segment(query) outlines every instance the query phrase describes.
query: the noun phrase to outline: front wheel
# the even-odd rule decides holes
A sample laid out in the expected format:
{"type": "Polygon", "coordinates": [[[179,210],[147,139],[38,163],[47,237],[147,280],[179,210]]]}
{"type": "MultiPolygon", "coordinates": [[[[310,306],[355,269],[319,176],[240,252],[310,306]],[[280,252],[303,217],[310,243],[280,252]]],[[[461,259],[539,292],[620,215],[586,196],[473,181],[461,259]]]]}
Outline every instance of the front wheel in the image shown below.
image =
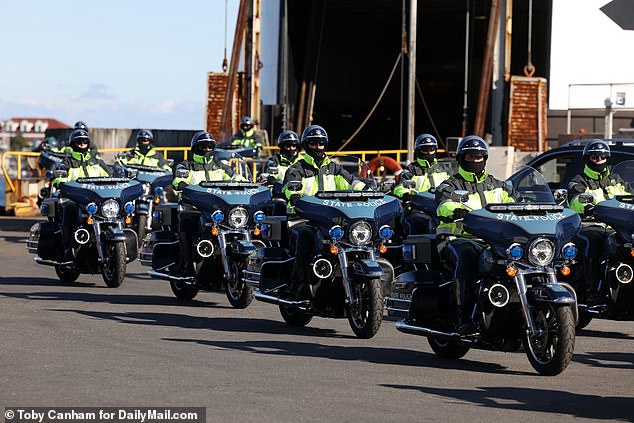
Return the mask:
{"type": "Polygon", "coordinates": [[[119,287],[122,284],[125,277],[126,269],[126,257],[124,243],[122,242],[110,242],[104,245],[104,249],[105,261],[102,265],[102,277],[106,285],[111,288],[119,287]]]}
{"type": "Polygon", "coordinates": [[[537,333],[533,336],[526,335],[526,354],[531,364],[536,371],[543,375],[553,376],[563,372],[570,362],[573,354],[575,339],[575,323],[572,309],[568,306],[561,306],[555,307],[549,303],[536,303],[531,312],[537,333]]]}
{"type": "Polygon", "coordinates": [[[172,291],[177,299],[187,301],[191,300],[197,296],[199,289],[197,286],[188,284],[184,282],[178,281],[170,281],[170,286],[172,291]]]}
{"type": "Polygon", "coordinates": [[[55,270],[58,277],[62,282],[71,283],[76,281],[80,274],[80,272],[73,267],[64,265],[56,265],[55,270]]]}
{"type": "Polygon", "coordinates": [[[241,276],[243,266],[242,265],[232,261],[230,267],[233,274],[230,278],[226,280],[226,288],[225,290],[227,298],[230,303],[234,308],[243,309],[249,306],[253,299],[254,298],[253,289],[245,284],[244,280],[241,276]]]}
{"type": "Polygon", "coordinates": [[[470,348],[457,342],[451,341],[442,340],[437,338],[432,337],[428,337],[428,341],[432,349],[437,356],[441,358],[448,359],[457,359],[461,358],[466,355],[470,348]]]}
{"type": "Polygon", "coordinates": [[[373,337],[378,331],[381,325],[383,312],[383,293],[380,279],[354,281],[351,286],[352,290],[352,300],[348,310],[348,319],[351,327],[356,336],[363,339],[368,339],[373,337]]]}

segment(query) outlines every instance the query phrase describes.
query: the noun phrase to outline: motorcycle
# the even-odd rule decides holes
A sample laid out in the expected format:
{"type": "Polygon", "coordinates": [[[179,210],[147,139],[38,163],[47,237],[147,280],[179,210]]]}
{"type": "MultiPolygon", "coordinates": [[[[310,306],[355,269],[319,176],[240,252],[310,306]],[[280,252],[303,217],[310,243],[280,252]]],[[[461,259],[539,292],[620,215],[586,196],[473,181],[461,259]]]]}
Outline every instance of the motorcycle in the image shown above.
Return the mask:
{"type": "MultiPolygon", "coordinates": [[[[583,268],[574,274],[582,277],[570,279],[578,299],[579,316],[578,329],[583,328],[589,324],[593,318],[616,320],[634,320],[634,288],[631,283],[634,278],[634,205],[634,191],[628,195],[617,195],[613,199],[602,201],[593,206],[594,200],[591,194],[581,194],[579,198],[580,202],[587,204],[584,220],[601,225],[605,228],[607,237],[603,250],[605,254],[601,260],[599,270],[600,278],[596,283],[599,295],[599,300],[597,304],[588,304],[583,286],[583,268]]],[[[610,174],[614,176],[619,175],[630,187],[634,187],[634,161],[630,160],[620,163],[613,167],[610,174]]]]}
{"type": "Polygon", "coordinates": [[[142,183],[143,189],[143,195],[136,200],[135,211],[133,218],[133,227],[135,228],[140,247],[147,234],[152,231],[152,217],[153,211],[156,206],[165,202],[165,188],[171,185],[173,179],[173,175],[171,171],[162,168],[135,164],[128,164],[118,161],[116,166],[120,167],[125,174],[142,183]]]}
{"type": "MultiPolygon", "coordinates": [[[[389,262],[379,257],[377,253],[384,253],[393,233],[393,224],[401,212],[400,201],[394,197],[370,190],[376,188],[371,172],[365,163],[354,157],[330,157],[331,160],[344,166],[356,178],[365,181],[367,191],[319,191],[313,196],[304,196],[294,204],[297,219],[289,221],[287,217],[272,216],[266,219],[262,229],[263,239],[270,242],[279,242],[281,246],[260,248],[249,258],[244,281],[255,289],[255,299],[277,305],[283,318],[290,326],[305,326],[316,316],[332,318],[347,318],[354,333],[360,338],[371,338],[376,334],[381,324],[383,312],[383,301],[382,280],[389,284],[393,273],[389,262]],[[316,227],[321,247],[311,261],[308,292],[303,296],[298,296],[289,289],[294,263],[294,252],[289,245],[289,227],[302,222],[308,222],[316,227]]],[[[301,190],[299,181],[289,182],[297,186],[291,188],[301,190]]]]}
{"type": "MultiPolygon", "coordinates": [[[[71,182],[66,182],[50,197],[43,200],[41,211],[49,220],[37,223],[31,227],[27,248],[29,253],[36,254],[35,261],[40,264],[54,266],[57,275],[62,282],[73,282],[83,273],[101,273],[107,287],[120,287],[125,277],[127,263],[137,258],[137,237],[134,231],[125,227],[131,222],[135,207],[135,200],[144,193],[142,186],[139,182],[125,178],[81,178],[71,182]],[[80,224],[73,232],[72,247],[72,258],[65,257],[63,249],[62,228],[62,205],[69,200],[75,202],[79,208],[80,224]]],[[[66,171],[55,171],[57,177],[65,177],[66,171]]]]}
{"type": "MultiPolygon", "coordinates": [[[[561,373],[570,362],[574,348],[575,332],[575,298],[558,280],[557,274],[569,274],[577,251],[575,245],[569,241],[579,232],[581,222],[578,214],[556,203],[543,177],[535,170],[525,168],[511,177],[508,182],[514,189],[514,198],[518,203],[489,204],[484,208],[470,211],[459,224],[478,241],[482,248],[476,270],[477,280],[474,292],[475,303],[469,305],[475,328],[474,333],[458,334],[453,289],[453,269],[442,265],[437,244],[441,241],[434,235],[420,235],[406,239],[403,249],[404,260],[420,264],[419,270],[404,273],[395,278],[391,297],[386,299],[386,307],[394,313],[406,317],[395,325],[400,332],[427,337],[432,350],[441,358],[461,359],[471,348],[502,351],[524,351],[533,368],[542,375],[555,375],[561,373]]],[[[467,202],[467,191],[454,191],[451,195],[452,201],[467,202]]]]}
{"type": "MultiPolygon", "coordinates": [[[[245,267],[247,258],[263,243],[258,239],[265,216],[263,211],[271,204],[271,193],[268,188],[249,182],[248,173],[242,173],[247,181],[230,181],[202,182],[197,185],[189,185],[182,190],[180,204],[157,205],[153,213],[155,231],[144,241],[140,255],[140,262],[144,265],[153,267],[147,274],[157,278],[169,281],[172,290],[177,299],[190,300],[197,296],[200,289],[212,290],[224,287],[227,298],[234,308],[246,308],[253,300],[253,290],[243,282],[242,271],[245,267]],[[191,212],[191,208],[200,214],[200,226],[203,230],[193,239],[192,258],[195,272],[194,276],[177,275],[174,271],[178,265],[180,252],[178,233],[178,213],[191,212]]],[[[249,168],[243,166],[243,161],[234,158],[231,165],[244,171],[249,168]]],[[[177,169],[177,177],[187,177],[184,170],[177,169]]]]}

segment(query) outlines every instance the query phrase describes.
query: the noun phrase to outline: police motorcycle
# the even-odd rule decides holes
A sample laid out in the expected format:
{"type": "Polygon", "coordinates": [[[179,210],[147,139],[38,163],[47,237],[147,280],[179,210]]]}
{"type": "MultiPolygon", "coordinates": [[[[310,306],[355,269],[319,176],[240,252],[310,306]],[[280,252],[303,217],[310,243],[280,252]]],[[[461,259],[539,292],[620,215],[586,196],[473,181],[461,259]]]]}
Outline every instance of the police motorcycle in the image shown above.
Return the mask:
{"type": "MultiPolygon", "coordinates": [[[[588,304],[584,295],[578,295],[579,319],[577,328],[581,329],[589,324],[593,318],[630,321],[634,319],[634,256],[634,195],[617,195],[613,199],[602,201],[592,206],[594,200],[591,194],[584,194],[579,195],[579,201],[586,204],[584,216],[584,220],[593,221],[598,224],[603,224],[608,234],[604,248],[606,258],[600,263],[600,279],[594,283],[598,287],[599,299],[598,303],[588,304]]],[[[630,187],[634,187],[634,161],[630,160],[619,163],[612,168],[611,175],[619,175],[630,187]]],[[[584,291],[583,285],[579,286],[579,281],[573,278],[571,282],[576,292],[580,293],[584,291]]],[[[574,274],[583,277],[583,269],[580,269],[574,274]]]]}
{"type": "MultiPolygon", "coordinates": [[[[277,305],[283,318],[290,326],[306,326],[314,316],[332,318],[347,318],[354,333],[360,338],[371,338],[376,334],[382,321],[383,303],[382,279],[392,278],[391,264],[377,254],[386,252],[386,246],[393,234],[393,224],[401,212],[400,200],[375,190],[376,185],[367,165],[356,158],[330,156],[331,160],[344,166],[352,174],[366,183],[366,191],[319,191],[313,196],[302,197],[294,204],[295,220],[277,216],[267,218],[262,228],[263,239],[272,243],[279,242],[279,246],[260,248],[249,258],[244,281],[255,289],[255,299],[277,305]],[[318,227],[318,237],[321,247],[311,261],[308,291],[302,297],[289,290],[295,258],[288,242],[288,228],[305,220],[318,227]]],[[[301,190],[298,185],[291,189],[301,190]]],[[[289,183],[299,185],[299,181],[289,183]]]]}
{"type": "MultiPolygon", "coordinates": [[[[27,243],[28,253],[36,254],[35,261],[40,264],[54,266],[57,275],[62,282],[73,282],[83,273],[93,274],[100,273],[107,287],[120,287],[125,277],[127,264],[137,258],[137,237],[134,231],[126,227],[132,220],[132,216],[135,211],[135,200],[143,194],[142,183],[126,178],[100,177],[89,177],[65,183],[48,198],[44,199],[41,208],[42,213],[49,220],[32,225],[27,243]],[[66,257],[63,250],[62,227],[62,205],[68,201],[74,201],[78,206],[80,215],[79,226],[74,229],[72,236],[72,258],[66,257]]],[[[57,170],[54,177],[65,177],[68,173],[63,170],[57,170]]]]}
{"type": "MultiPolygon", "coordinates": [[[[180,204],[165,204],[155,206],[153,214],[153,233],[144,241],[140,255],[140,261],[143,265],[152,267],[148,274],[156,278],[169,281],[172,290],[177,299],[192,300],[201,289],[216,290],[224,288],[227,298],[234,308],[245,308],[253,301],[253,289],[245,285],[242,275],[248,257],[260,246],[265,246],[258,238],[266,215],[264,211],[271,204],[271,192],[267,187],[252,183],[244,160],[233,158],[230,163],[238,175],[242,175],[246,181],[220,181],[214,182],[204,181],[197,185],[189,185],[182,190],[180,204]],[[194,266],[195,276],[184,276],[175,274],[174,270],[178,266],[180,252],[178,234],[178,214],[183,212],[183,206],[192,207],[199,212],[202,231],[193,239],[192,260],[194,266]]],[[[188,177],[186,170],[176,169],[176,177],[188,177]]]]}
{"type": "Polygon", "coordinates": [[[173,173],[163,168],[136,164],[131,164],[123,163],[117,156],[115,171],[127,175],[141,183],[143,188],[143,195],[136,200],[132,226],[136,232],[140,247],[147,234],[152,231],[152,219],[153,211],[156,206],[165,202],[166,198],[165,189],[172,183],[173,177],[173,173]]]}
{"type": "MultiPolygon", "coordinates": [[[[500,351],[524,351],[533,368],[542,375],[557,375],[566,368],[572,358],[575,336],[575,299],[568,289],[559,283],[558,275],[568,275],[578,249],[570,241],[579,231],[581,223],[578,213],[557,204],[542,175],[530,168],[523,168],[506,182],[514,187],[516,203],[490,204],[482,209],[469,211],[461,223],[466,231],[479,239],[483,247],[477,267],[477,282],[471,314],[475,328],[473,333],[461,334],[456,330],[455,307],[453,297],[453,270],[440,263],[435,235],[415,236],[407,239],[403,248],[404,260],[419,264],[418,270],[400,275],[393,283],[393,296],[386,299],[386,307],[394,313],[406,317],[395,325],[400,332],[427,337],[432,350],[441,358],[460,359],[472,348],[500,351]]],[[[451,199],[465,203],[469,197],[466,191],[454,191],[451,199]]]]}

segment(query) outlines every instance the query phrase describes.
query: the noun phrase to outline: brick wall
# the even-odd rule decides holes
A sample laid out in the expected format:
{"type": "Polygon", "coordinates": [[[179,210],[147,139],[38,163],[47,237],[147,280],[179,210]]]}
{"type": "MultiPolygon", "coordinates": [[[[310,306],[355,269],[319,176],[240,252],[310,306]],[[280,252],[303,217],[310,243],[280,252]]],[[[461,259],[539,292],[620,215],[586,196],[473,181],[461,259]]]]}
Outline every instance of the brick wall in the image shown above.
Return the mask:
{"type": "Polygon", "coordinates": [[[228,77],[227,73],[208,72],[208,91],[206,113],[206,130],[216,137],[218,137],[220,133],[220,128],[228,77]]]}
{"type": "Polygon", "coordinates": [[[507,145],[515,147],[518,151],[545,151],[547,147],[547,83],[546,78],[512,76],[510,85],[507,145]]]}

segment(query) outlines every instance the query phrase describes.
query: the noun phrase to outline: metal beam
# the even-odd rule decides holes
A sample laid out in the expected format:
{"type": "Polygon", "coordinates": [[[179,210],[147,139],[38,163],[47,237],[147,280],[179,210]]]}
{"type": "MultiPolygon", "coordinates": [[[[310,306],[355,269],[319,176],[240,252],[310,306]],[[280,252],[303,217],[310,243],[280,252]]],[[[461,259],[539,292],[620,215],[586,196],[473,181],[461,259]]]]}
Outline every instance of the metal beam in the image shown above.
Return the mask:
{"type": "Polygon", "coordinates": [[[417,34],[416,30],[417,22],[417,0],[410,0],[409,50],[408,89],[408,101],[407,126],[408,163],[409,162],[413,161],[414,140],[415,122],[415,100],[416,78],[416,50],[417,34]]]}

